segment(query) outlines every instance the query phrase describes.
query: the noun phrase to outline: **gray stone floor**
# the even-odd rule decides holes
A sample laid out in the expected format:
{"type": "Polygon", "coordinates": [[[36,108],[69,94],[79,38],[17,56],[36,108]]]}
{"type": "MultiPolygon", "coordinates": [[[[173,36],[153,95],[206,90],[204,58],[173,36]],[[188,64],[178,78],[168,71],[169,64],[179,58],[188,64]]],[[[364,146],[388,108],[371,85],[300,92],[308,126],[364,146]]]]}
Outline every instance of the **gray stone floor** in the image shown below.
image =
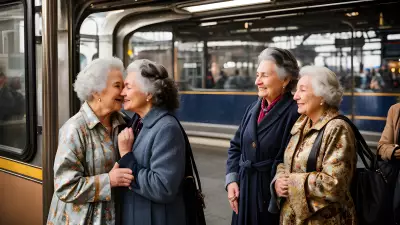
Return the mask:
{"type": "Polygon", "coordinates": [[[211,149],[206,147],[200,146],[192,146],[196,162],[200,175],[204,194],[205,194],[206,207],[205,211],[207,223],[207,225],[230,225],[231,219],[232,211],[229,206],[227,198],[227,193],[224,189],[225,167],[227,156],[226,151],[219,149],[211,149]]]}

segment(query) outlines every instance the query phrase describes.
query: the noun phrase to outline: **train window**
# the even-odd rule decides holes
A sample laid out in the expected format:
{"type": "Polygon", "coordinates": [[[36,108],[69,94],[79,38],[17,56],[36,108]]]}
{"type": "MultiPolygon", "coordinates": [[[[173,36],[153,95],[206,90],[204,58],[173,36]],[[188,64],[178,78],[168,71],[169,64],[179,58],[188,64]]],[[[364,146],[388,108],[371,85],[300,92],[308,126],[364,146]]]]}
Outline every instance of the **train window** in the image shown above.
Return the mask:
{"type": "Polygon", "coordinates": [[[26,89],[25,76],[25,54],[24,9],[22,4],[17,4],[0,8],[0,30],[1,34],[0,47],[0,151],[19,155],[23,153],[27,140],[27,130],[25,90],[26,89]]]}
{"type": "MultiPolygon", "coordinates": [[[[217,91],[252,92],[257,91],[254,84],[258,63],[258,54],[267,47],[278,47],[287,49],[293,53],[298,60],[299,66],[313,65],[326,66],[336,73],[345,91],[366,92],[400,92],[400,74],[399,51],[400,32],[381,33],[377,26],[356,29],[353,33],[350,26],[343,22],[347,20],[349,15],[322,11],[315,14],[330,21],[314,20],[310,23],[309,17],[305,15],[301,16],[297,15],[289,18],[270,19],[268,24],[262,17],[243,19],[232,19],[207,22],[181,21],[174,23],[158,24],[139,29],[132,36],[129,41],[128,54],[132,60],[138,58],[148,58],[166,65],[173,74],[181,90],[188,91],[217,91]],[[174,32],[164,32],[169,29],[174,32]],[[353,77],[350,75],[353,67],[353,77]],[[351,85],[354,78],[354,87],[351,85]]],[[[390,19],[380,21],[380,23],[388,23],[393,25],[397,22],[386,13],[390,19]]],[[[383,15],[375,15],[378,19],[383,15]]],[[[353,19],[358,22],[358,17],[353,19]]]]}
{"type": "Polygon", "coordinates": [[[35,28],[36,50],[36,76],[37,98],[37,117],[38,126],[42,126],[42,120],[43,122],[42,113],[42,109],[43,111],[42,104],[42,50],[43,52],[42,45],[42,19],[41,12],[36,12],[35,15],[35,28]]]}
{"type": "Polygon", "coordinates": [[[80,29],[80,70],[82,70],[86,65],[99,56],[99,39],[100,25],[102,22],[103,18],[94,14],[84,20],[80,29]]]}
{"type": "Polygon", "coordinates": [[[187,89],[190,87],[197,88],[201,88],[205,85],[209,85],[203,83],[203,76],[205,68],[203,56],[204,52],[204,43],[200,42],[190,41],[185,42],[181,41],[175,41],[175,49],[177,49],[176,57],[177,59],[177,67],[176,72],[174,77],[181,90],[187,89]]]}
{"type": "Polygon", "coordinates": [[[166,31],[140,31],[133,34],[129,41],[129,46],[128,54],[131,62],[137,59],[148,59],[164,65],[168,72],[171,77],[173,76],[173,64],[172,66],[173,51],[172,53],[173,45],[172,32],[166,31]]]}

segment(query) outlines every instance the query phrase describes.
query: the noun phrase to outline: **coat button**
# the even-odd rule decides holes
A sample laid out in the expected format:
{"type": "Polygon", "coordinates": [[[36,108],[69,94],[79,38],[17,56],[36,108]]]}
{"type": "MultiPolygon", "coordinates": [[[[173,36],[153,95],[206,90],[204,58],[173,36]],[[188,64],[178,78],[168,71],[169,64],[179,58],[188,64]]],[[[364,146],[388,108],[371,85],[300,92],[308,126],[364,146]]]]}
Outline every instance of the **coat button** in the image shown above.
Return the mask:
{"type": "Polygon", "coordinates": [[[255,148],[257,147],[255,142],[252,142],[252,147],[255,148]]]}

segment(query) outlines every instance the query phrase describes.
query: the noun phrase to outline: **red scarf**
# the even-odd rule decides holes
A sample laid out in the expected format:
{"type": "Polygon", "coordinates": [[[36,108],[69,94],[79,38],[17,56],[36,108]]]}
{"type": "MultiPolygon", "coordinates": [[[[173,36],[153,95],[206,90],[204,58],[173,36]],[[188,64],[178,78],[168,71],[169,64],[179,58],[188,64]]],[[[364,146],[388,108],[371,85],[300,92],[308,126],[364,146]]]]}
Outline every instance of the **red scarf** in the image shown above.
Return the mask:
{"type": "Polygon", "coordinates": [[[260,113],[258,119],[258,123],[260,123],[265,116],[282,97],[282,95],[278,96],[275,100],[271,102],[272,103],[266,106],[266,101],[263,99],[261,103],[261,108],[260,113]]]}

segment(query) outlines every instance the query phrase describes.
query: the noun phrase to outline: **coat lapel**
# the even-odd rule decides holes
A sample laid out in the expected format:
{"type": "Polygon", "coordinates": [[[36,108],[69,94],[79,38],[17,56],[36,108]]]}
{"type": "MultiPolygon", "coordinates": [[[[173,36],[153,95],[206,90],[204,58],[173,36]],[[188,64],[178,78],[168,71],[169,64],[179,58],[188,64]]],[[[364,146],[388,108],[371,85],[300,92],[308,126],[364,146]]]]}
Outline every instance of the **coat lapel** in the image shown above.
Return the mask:
{"type": "Polygon", "coordinates": [[[248,122],[249,132],[250,130],[251,139],[256,141],[258,140],[257,135],[257,122],[261,106],[261,100],[260,98],[250,111],[251,115],[250,114],[250,118],[248,122]]]}
{"type": "MultiPolygon", "coordinates": [[[[144,117],[142,120],[143,125],[142,130],[134,141],[133,149],[135,149],[135,148],[138,144],[145,136],[145,132],[142,132],[146,129],[149,129],[155,125],[161,118],[165,116],[168,112],[167,110],[155,107],[153,107],[144,117]]],[[[136,120],[133,124],[133,125],[136,124],[136,120]]],[[[139,119],[139,117],[135,118],[138,119],[139,119]]]]}
{"type": "MultiPolygon", "coordinates": [[[[272,109],[263,119],[259,124],[258,126],[257,133],[259,133],[266,129],[268,129],[280,116],[289,106],[292,102],[293,97],[290,92],[286,93],[285,93],[281,100],[275,105],[272,109]]],[[[260,104],[261,104],[260,102],[259,106],[260,108],[260,104]]]]}

